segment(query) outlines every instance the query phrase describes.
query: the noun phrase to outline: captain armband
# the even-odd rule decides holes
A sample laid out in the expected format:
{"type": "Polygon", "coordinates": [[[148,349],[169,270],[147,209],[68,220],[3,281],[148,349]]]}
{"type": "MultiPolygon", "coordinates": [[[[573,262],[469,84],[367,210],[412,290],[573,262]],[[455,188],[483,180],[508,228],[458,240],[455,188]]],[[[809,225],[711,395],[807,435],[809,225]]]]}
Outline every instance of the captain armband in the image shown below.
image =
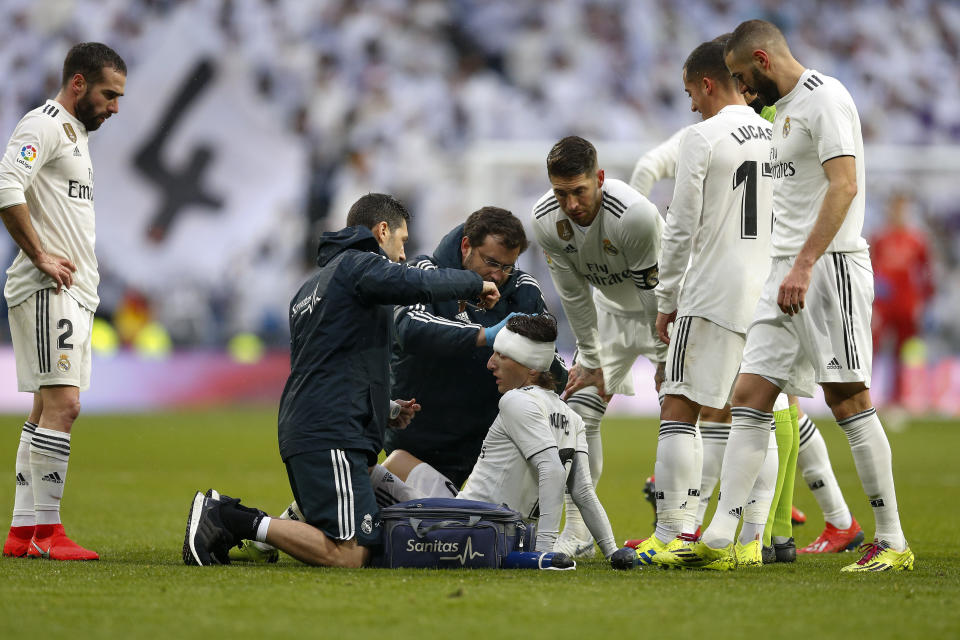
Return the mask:
{"type": "Polygon", "coordinates": [[[648,290],[654,289],[659,283],[659,268],[657,263],[653,266],[643,270],[631,270],[631,275],[635,284],[639,289],[648,290]]]}

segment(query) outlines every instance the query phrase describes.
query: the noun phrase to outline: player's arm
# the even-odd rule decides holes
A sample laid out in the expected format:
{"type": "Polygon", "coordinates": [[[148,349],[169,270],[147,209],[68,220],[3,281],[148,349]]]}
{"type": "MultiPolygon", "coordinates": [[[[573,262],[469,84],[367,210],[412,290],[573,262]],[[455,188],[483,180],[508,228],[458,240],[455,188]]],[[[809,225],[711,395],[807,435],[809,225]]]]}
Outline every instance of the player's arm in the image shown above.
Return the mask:
{"type": "Polygon", "coordinates": [[[617,548],[611,526],[607,515],[597,495],[589,474],[589,459],[586,451],[577,451],[574,456],[570,473],[567,479],[567,487],[572,498],[579,510],[588,529],[599,545],[605,557],[609,558],[617,548]]]}
{"type": "Polygon", "coordinates": [[[560,460],[557,447],[555,445],[548,449],[537,453],[528,459],[529,464],[535,469],[537,477],[540,516],[537,525],[536,551],[552,551],[559,535],[559,530],[563,506],[565,468],[560,460]]]}
{"type": "Polygon", "coordinates": [[[380,255],[369,253],[352,265],[352,279],[355,283],[355,292],[358,298],[367,304],[381,304],[408,305],[442,300],[473,299],[484,296],[491,307],[500,298],[494,283],[484,282],[480,276],[472,271],[453,269],[424,270],[392,262],[380,255]]]}
{"type": "Polygon", "coordinates": [[[76,265],[69,259],[51,254],[45,251],[32,223],[28,206],[24,203],[10,206],[0,211],[0,216],[12,239],[34,265],[38,269],[49,276],[56,284],[56,293],[60,292],[62,287],[70,288],[73,284],[72,275],[77,269],[76,265]]]}
{"type": "Polygon", "coordinates": [[[627,257],[628,265],[634,285],[641,290],[653,290],[660,282],[659,266],[662,226],[662,221],[655,205],[643,198],[630,206],[620,220],[620,224],[611,231],[615,234],[614,243],[618,242],[627,257]]]}
{"type": "Polygon", "coordinates": [[[629,184],[647,198],[655,183],[663,179],[675,176],[680,155],[680,142],[686,128],[678,131],[665,141],[652,149],[639,158],[630,177],[629,184]]]}
{"type": "Polygon", "coordinates": [[[703,209],[703,190],[711,155],[710,145],[696,129],[688,129],[680,144],[680,159],[678,163],[674,193],[667,213],[662,236],[659,275],[659,283],[656,288],[658,312],[656,324],[658,333],[662,342],[669,343],[666,326],[675,320],[682,281],[689,259],[693,241],[703,209]]]}
{"type": "Polygon", "coordinates": [[[49,117],[27,117],[19,123],[11,138],[0,165],[0,215],[12,239],[37,268],[54,280],[58,294],[63,286],[72,287],[72,273],[78,269],[69,259],[47,253],[32,223],[29,207],[26,203],[25,192],[31,185],[37,174],[56,152],[59,140],[56,125],[49,117]],[[24,149],[30,150],[27,155],[22,154],[24,149]]]}
{"type": "Polygon", "coordinates": [[[450,355],[471,353],[478,345],[478,333],[483,334],[485,328],[478,324],[463,322],[436,314],[431,303],[396,307],[394,314],[398,341],[405,351],[413,353],[450,355]]]}
{"type": "Polygon", "coordinates": [[[577,364],[590,369],[599,369],[599,340],[597,326],[597,315],[589,284],[563,252],[553,246],[545,231],[535,224],[534,227],[537,240],[544,251],[553,283],[561,299],[561,303],[577,342],[578,357],[577,364]]]}
{"type": "Polygon", "coordinates": [[[829,184],[814,225],[808,238],[796,258],[793,266],[781,285],[778,294],[778,305],[783,312],[792,315],[799,312],[805,305],[805,295],[809,286],[814,265],[827,249],[840,228],[857,193],[856,169],[855,158],[851,156],[840,156],[824,162],[823,168],[829,184]]]}

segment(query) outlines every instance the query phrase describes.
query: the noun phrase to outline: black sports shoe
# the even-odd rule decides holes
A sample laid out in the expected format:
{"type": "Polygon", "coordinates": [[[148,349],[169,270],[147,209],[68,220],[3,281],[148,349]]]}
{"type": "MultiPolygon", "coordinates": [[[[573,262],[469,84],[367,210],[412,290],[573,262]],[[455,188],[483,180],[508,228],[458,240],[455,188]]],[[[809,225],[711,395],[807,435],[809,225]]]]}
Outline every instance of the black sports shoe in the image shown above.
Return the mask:
{"type": "Polygon", "coordinates": [[[762,546],[762,561],[764,565],[771,564],[777,562],[777,558],[776,553],[773,546],[762,546]]]}
{"type": "Polygon", "coordinates": [[[218,564],[229,564],[228,550],[235,544],[235,540],[228,530],[224,527],[218,511],[222,505],[220,497],[215,491],[209,490],[206,495],[197,491],[193,499],[187,522],[182,554],[185,565],[206,566],[218,564]]]}
{"type": "Polygon", "coordinates": [[[611,567],[616,570],[629,570],[634,568],[637,563],[637,557],[636,550],[630,547],[625,546],[617,550],[610,557],[611,567]]]}
{"type": "Polygon", "coordinates": [[[646,478],[643,488],[644,499],[650,503],[654,511],[654,517],[653,526],[656,527],[657,523],[657,508],[655,482],[655,476],[651,476],[646,478]]]}
{"type": "Polygon", "coordinates": [[[788,563],[795,562],[796,558],[796,547],[794,538],[790,537],[786,542],[780,543],[774,543],[773,546],[776,557],[776,562],[781,563],[788,563]]]}

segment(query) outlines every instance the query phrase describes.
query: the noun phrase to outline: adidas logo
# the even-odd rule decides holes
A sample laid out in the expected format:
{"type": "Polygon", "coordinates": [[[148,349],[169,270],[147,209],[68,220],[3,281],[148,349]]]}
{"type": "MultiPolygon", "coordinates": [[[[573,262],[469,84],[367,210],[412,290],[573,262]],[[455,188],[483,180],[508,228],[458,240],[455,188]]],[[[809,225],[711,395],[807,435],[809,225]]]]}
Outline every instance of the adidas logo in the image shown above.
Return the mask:
{"type": "Polygon", "coordinates": [[[660,491],[655,491],[654,494],[655,499],[662,500],[664,499],[664,492],[660,491]]]}
{"type": "Polygon", "coordinates": [[[831,370],[838,370],[842,368],[836,357],[835,357],[830,360],[830,362],[826,365],[826,369],[831,370]]]}
{"type": "Polygon", "coordinates": [[[466,311],[462,311],[456,315],[456,319],[462,322],[468,323],[472,322],[469,316],[466,311]]]}
{"type": "Polygon", "coordinates": [[[880,498],[876,499],[870,500],[870,503],[871,507],[884,507],[884,502],[882,498],[880,498]]]}
{"type": "Polygon", "coordinates": [[[825,486],[825,484],[823,480],[817,480],[812,482],[808,485],[810,490],[816,490],[821,488],[825,486]]]}
{"type": "Polygon", "coordinates": [[[567,244],[564,248],[564,252],[570,254],[578,252],[577,248],[571,244],[567,244]]]}
{"type": "Polygon", "coordinates": [[[689,489],[688,492],[688,496],[691,496],[696,497],[700,496],[700,490],[698,489],[689,489]]]}
{"type": "Polygon", "coordinates": [[[64,482],[59,473],[55,471],[42,477],[42,481],[51,482],[57,484],[63,484],[64,482]]]}
{"type": "Polygon", "coordinates": [[[27,486],[30,484],[29,483],[23,475],[22,473],[17,473],[16,478],[16,484],[19,486],[27,486]]]}
{"type": "Polygon", "coordinates": [[[739,519],[741,517],[742,513],[742,507],[737,507],[729,511],[729,515],[739,519]]]}
{"type": "Polygon", "coordinates": [[[75,146],[73,153],[73,156],[76,157],[82,157],[82,153],[80,152],[79,148],[75,146]]]}

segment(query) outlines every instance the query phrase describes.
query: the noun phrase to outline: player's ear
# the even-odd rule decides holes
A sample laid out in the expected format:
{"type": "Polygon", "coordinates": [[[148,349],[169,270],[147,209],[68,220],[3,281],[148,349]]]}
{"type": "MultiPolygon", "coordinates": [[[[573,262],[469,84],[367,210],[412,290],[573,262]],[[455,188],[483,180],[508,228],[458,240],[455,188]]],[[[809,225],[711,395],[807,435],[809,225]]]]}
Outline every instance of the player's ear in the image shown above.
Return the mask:
{"type": "Polygon", "coordinates": [[[378,243],[382,245],[387,237],[388,236],[389,226],[386,221],[382,221],[373,226],[372,232],[374,236],[378,243]]]}
{"type": "Polygon", "coordinates": [[[756,66],[760,68],[765,70],[769,70],[770,64],[770,58],[767,52],[761,49],[758,49],[753,52],[752,58],[756,66]]]}
{"type": "Polygon", "coordinates": [[[597,175],[598,187],[602,187],[604,180],[605,176],[604,171],[602,168],[597,171],[597,175]]]}
{"type": "Polygon", "coordinates": [[[712,95],[714,86],[713,80],[707,76],[703,76],[701,81],[703,85],[703,89],[706,95],[712,95]]]}
{"type": "Polygon", "coordinates": [[[464,236],[461,241],[461,249],[462,259],[466,259],[471,250],[471,246],[468,237],[464,236]]]}

